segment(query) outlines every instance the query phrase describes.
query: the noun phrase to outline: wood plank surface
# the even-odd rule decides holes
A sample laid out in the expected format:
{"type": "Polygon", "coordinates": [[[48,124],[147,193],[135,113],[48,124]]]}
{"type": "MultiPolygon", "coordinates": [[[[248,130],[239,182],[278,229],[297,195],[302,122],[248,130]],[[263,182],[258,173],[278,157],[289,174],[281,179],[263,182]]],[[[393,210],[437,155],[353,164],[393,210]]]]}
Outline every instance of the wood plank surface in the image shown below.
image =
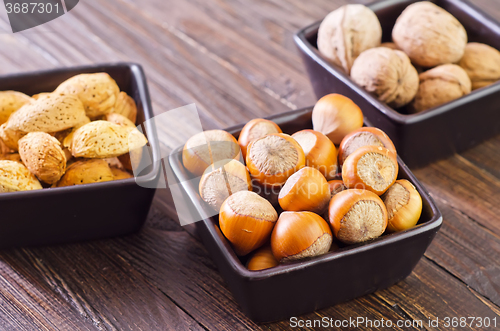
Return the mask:
{"type": "MultiPolygon", "coordinates": [[[[145,68],[155,114],[192,103],[196,104],[204,129],[222,128],[249,120],[311,105],[316,101],[292,38],[295,31],[322,18],[330,11],[349,1],[345,0],[254,0],[182,0],[176,1],[84,0],[69,13],[44,25],[12,35],[5,11],[0,10],[0,74],[5,74],[101,62],[130,61],[139,63],[145,68]]],[[[193,228],[179,226],[169,189],[158,190],[145,226],[139,233],[121,238],[54,246],[4,250],[0,252],[0,330],[289,330],[290,320],[257,325],[243,314],[193,228]]],[[[436,201],[444,216],[443,227],[409,278],[389,288],[339,305],[301,316],[303,320],[365,318],[372,319],[423,321],[422,327],[402,327],[395,330],[445,330],[444,325],[430,326],[427,319],[451,317],[496,317],[500,321],[500,135],[469,150],[414,172],[436,201]]],[[[479,0],[473,2],[500,20],[500,0],[479,0]]],[[[175,146],[176,139],[166,130],[161,135],[167,151],[175,146]]]]}

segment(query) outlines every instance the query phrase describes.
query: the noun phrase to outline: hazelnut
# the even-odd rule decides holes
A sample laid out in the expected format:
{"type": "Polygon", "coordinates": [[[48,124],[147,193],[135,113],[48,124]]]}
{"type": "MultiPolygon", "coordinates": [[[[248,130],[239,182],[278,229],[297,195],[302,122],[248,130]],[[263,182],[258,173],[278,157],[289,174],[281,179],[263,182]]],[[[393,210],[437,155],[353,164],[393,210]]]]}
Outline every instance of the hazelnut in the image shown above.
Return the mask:
{"type": "Polygon", "coordinates": [[[255,252],[249,260],[247,264],[247,269],[253,271],[268,269],[277,266],[279,263],[275,258],[272,252],[270,245],[266,245],[255,251],[255,252]]]}
{"type": "Polygon", "coordinates": [[[471,81],[467,74],[462,68],[457,65],[451,64],[447,64],[436,67],[420,74],[420,85],[415,98],[410,105],[410,112],[414,113],[423,111],[427,109],[433,108],[454,100],[471,93],[471,81]]]}
{"type": "MultiPolygon", "coordinates": [[[[344,191],[348,189],[344,184],[342,180],[335,179],[335,180],[328,181],[328,184],[330,192],[330,197],[329,201],[331,201],[331,198],[338,193],[344,191]]],[[[329,219],[329,212],[327,207],[325,211],[322,215],[324,219],[328,221],[329,219]]]]}
{"type": "Polygon", "coordinates": [[[281,128],[275,123],[269,120],[258,118],[250,121],[244,126],[240,133],[238,140],[242,153],[244,160],[246,157],[247,147],[250,142],[258,138],[260,138],[272,133],[282,133],[281,128]]]}
{"type": "Polygon", "coordinates": [[[377,47],[363,52],[355,61],[351,70],[351,78],[359,85],[369,92],[374,94],[379,100],[386,103],[393,108],[399,108],[409,103],[414,97],[417,92],[419,84],[419,80],[417,71],[406,54],[398,50],[394,50],[384,47],[377,47]]]}
{"type": "Polygon", "coordinates": [[[264,137],[252,141],[248,146],[247,150],[246,163],[252,178],[256,180],[260,185],[269,186],[282,186],[292,174],[305,166],[305,156],[301,147],[291,136],[281,133],[276,134],[270,134],[264,137]]]}
{"type": "Polygon", "coordinates": [[[317,214],[305,211],[306,212],[283,212],[280,216],[272,233],[271,240],[271,248],[276,259],[280,262],[286,262],[311,257],[318,256],[326,253],[330,250],[332,243],[332,234],[327,222],[317,214]]]}
{"type": "Polygon", "coordinates": [[[452,15],[440,7],[428,1],[422,1],[410,5],[404,10],[395,23],[392,33],[392,39],[400,49],[406,53],[413,62],[424,67],[433,67],[443,64],[459,62],[463,55],[467,41],[467,35],[466,31],[460,22],[452,15]]]}
{"type": "Polygon", "coordinates": [[[312,112],[312,119],[313,129],[324,134],[335,144],[339,144],[346,135],[353,131],[362,127],[363,125],[363,114],[361,110],[351,99],[339,94],[328,94],[320,99],[315,105],[312,112]]]}
{"type": "Polygon", "coordinates": [[[320,214],[324,211],[331,197],[329,186],[325,178],[317,169],[309,167],[304,167],[289,177],[279,193],[279,203],[283,210],[292,211],[311,211],[320,214]]]}
{"type": "Polygon", "coordinates": [[[330,61],[343,68],[346,73],[349,74],[354,61],[363,51],[381,45],[382,29],[379,20],[372,10],[363,5],[357,4],[349,4],[341,7],[327,15],[320,25],[318,32],[318,50],[330,61]]]}
{"type": "Polygon", "coordinates": [[[395,182],[384,194],[381,198],[384,202],[387,208],[388,216],[388,223],[387,230],[390,232],[403,231],[413,227],[416,225],[420,217],[422,210],[422,200],[420,195],[414,186],[408,181],[408,180],[402,179],[395,182]]]}
{"type": "Polygon", "coordinates": [[[343,191],[347,190],[347,188],[344,184],[342,180],[337,180],[339,179],[335,180],[328,181],[329,188],[330,192],[330,196],[332,197],[338,193],[343,191]]]}
{"type": "Polygon", "coordinates": [[[342,165],[347,157],[359,148],[365,146],[379,146],[384,147],[396,153],[396,149],[393,143],[389,137],[381,130],[377,128],[373,127],[363,127],[359,129],[352,132],[346,136],[342,141],[339,147],[339,164],[342,165]]]}
{"type": "Polygon", "coordinates": [[[182,158],[184,167],[194,175],[197,176],[201,176],[207,167],[218,161],[232,159],[239,159],[240,155],[240,148],[235,138],[228,132],[221,130],[209,130],[207,131],[201,132],[191,137],[186,143],[183,150],[182,158]]]}
{"type": "Polygon", "coordinates": [[[500,80],[500,52],[491,46],[479,43],[468,43],[465,49],[464,55],[458,64],[461,67],[465,70],[471,80],[473,90],[487,86],[499,80],[500,80]]]}
{"type": "Polygon", "coordinates": [[[250,191],[239,191],[228,197],[222,204],[219,215],[219,224],[221,231],[224,235],[233,245],[237,254],[243,256],[260,247],[268,240],[278,218],[278,214],[272,205],[266,200],[255,193],[250,191]]]}
{"type": "Polygon", "coordinates": [[[371,191],[378,195],[383,194],[396,180],[398,173],[397,154],[383,147],[375,146],[365,146],[358,149],[348,156],[343,165],[342,176],[344,184],[351,189],[363,189],[371,191]]]}
{"type": "Polygon", "coordinates": [[[386,208],[382,200],[375,194],[367,190],[351,189],[339,193],[334,196],[330,202],[329,207],[329,222],[337,239],[344,243],[349,244],[361,243],[378,237],[383,234],[387,226],[388,217],[386,208]]]}
{"type": "Polygon", "coordinates": [[[299,144],[303,149],[306,159],[306,165],[318,169],[326,179],[333,179],[336,175],[338,171],[337,166],[337,151],[335,146],[331,140],[321,132],[310,130],[303,130],[293,134],[292,136],[299,144]]]}
{"type": "Polygon", "coordinates": [[[208,167],[202,177],[199,184],[199,192],[202,199],[215,210],[218,212],[223,202],[231,195],[236,192],[244,190],[252,190],[250,177],[246,168],[243,164],[236,160],[232,159],[233,160],[224,160],[214,163],[212,167],[208,167]]]}

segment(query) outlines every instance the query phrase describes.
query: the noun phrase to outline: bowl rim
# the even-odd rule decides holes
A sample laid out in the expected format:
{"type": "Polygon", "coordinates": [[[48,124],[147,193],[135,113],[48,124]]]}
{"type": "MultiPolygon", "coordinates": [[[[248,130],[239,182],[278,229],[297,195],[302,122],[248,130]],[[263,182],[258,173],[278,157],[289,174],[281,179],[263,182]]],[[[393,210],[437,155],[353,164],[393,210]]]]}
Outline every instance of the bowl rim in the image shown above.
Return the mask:
{"type": "Polygon", "coordinates": [[[110,69],[120,69],[130,71],[131,79],[136,83],[139,98],[142,102],[145,122],[143,124],[149,137],[148,142],[152,152],[152,167],[148,172],[136,177],[120,180],[61,187],[47,188],[36,190],[27,191],[7,192],[0,194],[0,201],[11,201],[11,200],[25,197],[36,198],[42,195],[46,196],[70,193],[76,190],[80,192],[91,191],[101,188],[117,188],[144,183],[149,183],[158,179],[160,171],[160,155],[158,135],[155,127],[150,119],[154,117],[147,81],[143,68],[140,64],[132,62],[115,62],[111,63],[101,63],[88,65],[74,66],[17,73],[0,76],[0,80],[7,80],[15,78],[35,78],[38,76],[43,76],[77,71],[81,73],[100,72],[106,72],[110,69]]]}
{"type": "MultiPolygon", "coordinates": [[[[486,96],[500,92],[500,81],[485,87],[472,91],[469,94],[439,106],[431,108],[415,114],[403,114],[392,108],[380,101],[373,95],[355,83],[341,68],[330,62],[308,41],[308,37],[317,33],[322,20],[320,20],[301,29],[294,34],[293,39],[299,49],[334,76],[349,88],[362,97],[378,110],[395,122],[406,125],[425,121],[428,119],[440,116],[442,114],[452,111],[456,108],[482,98],[486,96]]],[[[484,26],[500,31],[500,23],[473,4],[466,0],[460,0],[459,2],[452,0],[447,0],[453,3],[462,10],[467,7],[481,23],[484,26]]],[[[386,8],[396,3],[394,0],[380,0],[365,6],[375,11],[386,8]]],[[[412,0],[398,0],[397,2],[417,2],[412,0]]]]}
{"type": "MultiPolygon", "coordinates": [[[[400,169],[399,173],[401,174],[401,168],[406,173],[409,181],[415,186],[422,197],[422,199],[428,201],[432,214],[430,219],[424,223],[418,225],[412,229],[383,236],[366,243],[354,245],[313,258],[301,261],[296,261],[290,264],[279,265],[273,268],[255,271],[250,271],[242,264],[227,240],[224,242],[221,238],[220,229],[210,220],[202,204],[198,203],[200,200],[197,190],[190,186],[186,179],[181,157],[183,146],[180,146],[173,150],[169,156],[169,163],[177,180],[195,207],[198,214],[202,216],[201,224],[206,228],[213,240],[232,270],[232,272],[237,274],[244,279],[255,281],[293,272],[301,270],[310,266],[326,263],[375,248],[396,242],[398,242],[425,232],[437,231],[441,225],[443,220],[442,215],[431,196],[401,159],[398,157],[398,162],[400,169]]],[[[282,113],[267,117],[265,119],[275,120],[292,115],[303,115],[312,112],[312,106],[300,109],[282,113]]],[[[234,135],[240,132],[245,123],[230,127],[225,130],[234,135]]],[[[279,121],[275,121],[279,125],[279,121]]]]}

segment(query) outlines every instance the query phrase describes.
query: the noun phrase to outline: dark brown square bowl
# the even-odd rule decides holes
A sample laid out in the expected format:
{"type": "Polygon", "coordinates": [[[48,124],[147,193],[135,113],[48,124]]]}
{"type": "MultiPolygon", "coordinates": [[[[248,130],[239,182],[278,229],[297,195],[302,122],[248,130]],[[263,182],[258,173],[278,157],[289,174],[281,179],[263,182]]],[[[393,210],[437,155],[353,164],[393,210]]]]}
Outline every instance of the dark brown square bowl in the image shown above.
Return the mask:
{"type": "MultiPolygon", "coordinates": [[[[297,32],[294,39],[299,49],[315,93],[318,98],[330,93],[340,93],[350,98],[361,107],[366,118],[389,135],[400,152],[401,156],[410,167],[420,167],[471,147],[488,138],[500,133],[500,112],[498,108],[500,100],[500,82],[473,92],[466,96],[438,107],[416,114],[405,114],[406,109],[394,110],[353,82],[343,70],[327,61],[317,50],[317,32],[321,22],[317,22],[297,32]]],[[[456,17],[467,30],[469,41],[485,43],[500,50],[500,24],[466,0],[431,0],[437,5],[442,7],[456,17]]],[[[385,0],[368,5],[378,16],[383,30],[383,42],[391,41],[391,33],[396,20],[405,8],[417,0],[385,0]]]]}
{"type": "MultiPolygon", "coordinates": [[[[182,146],[173,151],[169,158],[170,165],[193,208],[201,221],[196,223],[199,234],[242,309],[250,318],[257,322],[267,322],[284,319],[306,313],[365,295],[392,285],[408,276],[416,265],[441,226],[442,217],[433,200],[403,162],[399,159],[399,179],[406,179],[413,183],[422,197],[423,203],[423,211],[417,226],[407,231],[383,236],[367,243],[343,247],[337,251],[328,253],[322,256],[259,271],[250,271],[245,268],[246,259],[236,256],[230,244],[222,234],[218,226],[218,216],[208,217],[200,201],[197,184],[185,170],[182,163],[182,146]]],[[[285,133],[291,134],[299,130],[312,128],[311,115],[312,109],[308,108],[268,117],[281,127],[285,133]]],[[[237,136],[244,125],[228,128],[229,132],[237,136]]]]}
{"type": "MultiPolygon", "coordinates": [[[[61,243],[102,238],[128,234],[137,231],[145,221],[155,192],[155,190],[144,187],[155,187],[160,175],[160,162],[154,162],[135,178],[123,180],[58,188],[0,194],[0,248],[19,246],[61,243]]],[[[31,95],[42,92],[51,92],[63,81],[77,74],[84,73],[106,72],[115,79],[121,90],[127,92],[136,102],[138,111],[137,124],[145,123],[152,160],[159,161],[159,147],[155,128],[147,120],[153,117],[151,103],[144,73],[140,65],[129,63],[118,63],[65,68],[17,74],[0,77],[0,90],[15,90],[31,95]]]]}

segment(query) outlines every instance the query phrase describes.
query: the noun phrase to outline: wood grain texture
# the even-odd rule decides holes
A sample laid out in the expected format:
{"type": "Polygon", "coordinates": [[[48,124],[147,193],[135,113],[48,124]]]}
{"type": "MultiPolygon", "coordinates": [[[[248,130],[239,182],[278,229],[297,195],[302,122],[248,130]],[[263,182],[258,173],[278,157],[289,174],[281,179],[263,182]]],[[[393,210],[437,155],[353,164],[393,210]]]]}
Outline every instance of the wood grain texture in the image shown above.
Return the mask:
{"type": "MultiPolygon", "coordinates": [[[[127,61],[140,63],[145,69],[156,115],[192,103],[196,103],[204,129],[222,128],[249,120],[313,104],[315,99],[292,39],[293,32],[321,18],[349,0],[254,0],[189,0],[175,1],[85,0],[66,15],[28,31],[11,34],[5,10],[0,12],[0,74],[102,62],[127,61]]],[[[0,251],[0,330],[289,330],[289,320],[258,326],[246,317],[239,308],[192,226],[181,227],[178,223],[170,192],[159,189],[144,229],[138,234],[127,237],[66,245],[0,251]]],[[[444,214],[443,227],[414,271],[408,278],[389,288],[361,298],[299,317],[314,320],[325,317],[337,319],[357,318],[424,321],[436,317],[500,317],[500,135],[474,148],[414,172],[430,192],[444,214]]],[[[496,0],[479,0],[473,2],[500,20],[500,2],[496,0]]],[[[183,137],[175,137],[167,126],[160,132],[166,152],[175,147],[183,137]]],[[[190,125],[180,120],[171,124],[183,127],[190,125]]],[[[423,329],[446,329],[429,327],[424,322],[423,329]]]]}

